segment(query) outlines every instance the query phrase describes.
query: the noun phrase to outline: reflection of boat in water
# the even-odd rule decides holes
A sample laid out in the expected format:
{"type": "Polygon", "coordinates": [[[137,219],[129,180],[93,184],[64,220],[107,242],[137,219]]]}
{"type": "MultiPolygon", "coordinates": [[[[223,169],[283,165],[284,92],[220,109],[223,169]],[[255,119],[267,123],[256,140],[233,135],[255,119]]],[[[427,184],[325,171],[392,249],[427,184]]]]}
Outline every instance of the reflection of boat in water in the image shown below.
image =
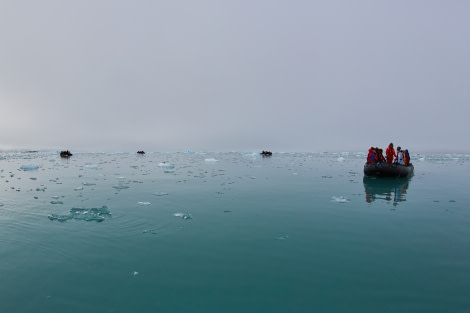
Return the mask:
{"type": "Polygon", "coordinates": [[[367,176],[364,176],[363,180],[364,188],[365,188],[366,202],[370,203],[376,200],[380,200],[393,201],[394,206],[398,204],[398,202],[406,201],[406,194],[409,184],[411,180],[411,176],[407,177],[397,178],[387,177],[379,178],[367,176]]]}
{"type": "Polygon", "coordinates": [[[413,174],[414,168],[413,164],[403,165],[396,163],[377,162],[375,163],[366,163],[364,166],[364,174],[368,176],[385,177],[406,177],[413,174]]]}

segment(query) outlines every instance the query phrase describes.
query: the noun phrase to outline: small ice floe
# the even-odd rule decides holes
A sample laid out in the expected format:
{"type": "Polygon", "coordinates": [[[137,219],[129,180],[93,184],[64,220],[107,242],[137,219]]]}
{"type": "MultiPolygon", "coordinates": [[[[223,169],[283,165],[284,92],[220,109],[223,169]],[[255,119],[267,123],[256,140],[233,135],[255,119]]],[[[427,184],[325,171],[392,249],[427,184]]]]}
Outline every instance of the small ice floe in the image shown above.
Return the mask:
{"type": "Polygon", "coordinates": [[[152,194],[155,194],[153,195],[160,196],[164,196],[169,194],[165,192],[157,192],[152,194]]]}
{"type": "Polygon", "coordinates": [[[275,240],[285,240],[289,238],[289,236],[287,235],[282,235],[280,236],[275,238],[275,240]]]}
{"type": "Polygon", "coordinates": [[[337,160],[339,162],[344,162],[345,160],[345,158],[343,157],[338,157],[337,160]]]}
{"type": "Polygon", "coordinates": [[[151,229],[144,229],[142,233],[147,234],[147,233],[152,234],[157,234],[157,232],[155,230],[151,229]]]}
{"type": "Polygon", "coordinates": [[[164,162],[159,163],[158,166],[164,169],[174,169],[175,167],[175,165],[169,162],[164,161],[164,162]]]}
{"type": "Polygon", "coordinates": [[[77,187],[74,188],[75,191],[79,191],[83,190],[83,187],[81,186],[77,187]]]}
{"type": "Polygon", "coordinates": [[[173,214],[175,217],[179,217],[185,220],[192,219],[192,215],[188,213],[175,213],[173,214]]]}
{"type": "Polygon", "coordinates": [[[333,202],[344,203],[350,202],[351,201],[343,196],[338,196],[340,197],[333,196],[332,199],[333,202]]]}
{"type": "Polygon", "coordinates": [[[33,171],[38,169],[40,167],[36,164],[32,163],[28,164],[26,164],[21,166],[20,169],[24,171],[33,171]]]}
{"type": "Polygon", "coordinates": [[[112,186],[112,188],[119,190],[128,189],[129,187],[129,186],[121,184],[116,185],[112,186]]]}
{"type": "Polygon", "coordinates": [[[206,157],[205,162],[210,163],[218,162],[219,161],[214,158],[207,158],[206,157]]]}
{"type": "Polygon", "coordinates": [[[137,202],[137,204],[143,206],[147,206],[151,204],[150,202],[137,202]]]}
{"type": "Polygon", "coordinates": [[[139,273],[140,272],[134,271],[132,273],[133,276],[137,276],[139,273]]]}
{"type": "Polygon", "coordinates": [[[91,183],[85,182],[81,184],[84,186],[92,186],[97,185],[95,183],[91,183]]]}
{"type": "Polygon", "coordinates": [[[86,164],[84,167],[87,169],[98,169],[98,165],[94,164],[86,164]]]}
{"type": "Polygon", "coordinates": [[[104,221],[106,217],[110,217],[111,213],[108,209],[106,205],[101,206],[103,207],[97,208],[72,208],[69,214],[64,215],[52,214],[47,217],[52,221],[56,220],[60,222],[64,222],[71,219],[87,221],[93,221],[100,222],[104,221]]]}

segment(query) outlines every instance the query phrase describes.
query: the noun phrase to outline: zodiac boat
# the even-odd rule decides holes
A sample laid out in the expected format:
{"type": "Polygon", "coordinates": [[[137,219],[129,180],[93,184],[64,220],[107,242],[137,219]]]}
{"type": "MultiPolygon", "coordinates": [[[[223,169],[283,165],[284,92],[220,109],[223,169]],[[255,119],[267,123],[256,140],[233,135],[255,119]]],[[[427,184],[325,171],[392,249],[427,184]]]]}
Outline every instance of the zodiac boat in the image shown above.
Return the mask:
{"type": "Polygon", "coordinates": [[[368,176],[383,177],[406,177],[413,174],[414,170],[413,164],[403,165],[396,163],[376,162],[378,163],[366,163],[364,166],[364,175],[368,176]]]}

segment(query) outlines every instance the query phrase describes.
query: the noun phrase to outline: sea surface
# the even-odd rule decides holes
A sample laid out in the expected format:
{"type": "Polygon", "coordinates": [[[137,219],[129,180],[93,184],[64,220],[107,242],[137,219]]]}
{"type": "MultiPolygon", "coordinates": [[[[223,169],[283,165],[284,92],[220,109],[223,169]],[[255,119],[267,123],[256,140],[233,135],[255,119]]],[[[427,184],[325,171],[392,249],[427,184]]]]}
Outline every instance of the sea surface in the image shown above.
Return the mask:
{"type": "Polygon", "coordinates": [[[105,313],[162,312],[408,312],[470,312],[470,154],[411,154],[416,173],[407,179],[383,179],[363,178],[364,153],[275,153],[270,157],[262,157],[256,153],[204,153],[187,151],[179,153],[76,153],[68,159],[61,159],[57,151],[23,152],[0,152],[0,313],[61,312],[105,313]]]}

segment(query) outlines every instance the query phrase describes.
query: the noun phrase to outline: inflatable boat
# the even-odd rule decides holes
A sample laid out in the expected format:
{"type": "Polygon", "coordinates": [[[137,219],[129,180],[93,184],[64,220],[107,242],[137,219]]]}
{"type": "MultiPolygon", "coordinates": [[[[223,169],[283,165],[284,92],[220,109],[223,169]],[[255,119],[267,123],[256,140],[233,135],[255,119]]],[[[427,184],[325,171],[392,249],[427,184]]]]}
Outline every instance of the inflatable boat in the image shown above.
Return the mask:
{"type": "Polygon", "coordinates": [[[383,177],[406,177],[413,174],[414,170],[413,163],[406,166],[396,163],[376,162],[378,163],[366,163],[364,166],[364,175],[368,176],[383,177]]]}

